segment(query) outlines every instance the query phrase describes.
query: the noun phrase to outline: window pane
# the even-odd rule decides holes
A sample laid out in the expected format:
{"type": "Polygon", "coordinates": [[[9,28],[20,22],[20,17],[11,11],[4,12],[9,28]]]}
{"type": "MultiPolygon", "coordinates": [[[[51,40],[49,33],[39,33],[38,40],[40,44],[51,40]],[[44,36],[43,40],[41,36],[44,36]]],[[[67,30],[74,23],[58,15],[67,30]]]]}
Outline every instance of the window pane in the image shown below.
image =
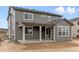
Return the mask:
{"type": "Polygon", "coordinates": [[[32,32],[28,32],[28,34],[32,34],[32,32]]]}
{"type": "Polygon", "coordinates": [[[26,26],[25,30],[25,34],[28,34],[28,28],[26,26]]]}
{"type": "Polygon", "coordinates": [[[59,27],[59,36],[61,36],[62,32],[61,34],[61,29],[63,28],[59,27]]]}
{"type": "Polygon", "coordinates": [[[30,28],[28,30],[28,34],[32,34],[33,30],[34,29],[30,28]]]}
{"type": "Polygon", "coordinates": [[[61,27],[59,27],[59,32],[61,32],[61,27]]]}
{"type": "Polygon", "coordinates": [[[63,37],[65,34],[65,32],[63,32],[63,37]]]}
{"type": "Polygon", "coordinates": [[[59,36],[61,36],[61,32],[59,32],[59,36]]]}
{"type": "Polygon", "coordinates": [[[65,27],[62,27],[62,32],[65,32],[65,27]]]}
{"type": "Polygon", "coordinates": [[[67,27],[66,27],[65,31],[68,32],[69,31],[67,27]]]}
{"type": "Polygon", "coordinates": [[[32,15],[30,13],[29,15],[29,19],[32,19],[32,15]]]}
{"type": "Polygon", "coordinates": [[[28,14],[25,14],[25,19],[28,19],[28,14]]]}
{"type": "Polygon", "coordinates": [[[66,34],[67,35],[69,35],[67,31],[66,34]]]}
{"type": "Polygon", "coordinates": [[[25,34],[32,34],[33,33],[33,29],[30,27],[26,27],[25,30],[25,34]]]}

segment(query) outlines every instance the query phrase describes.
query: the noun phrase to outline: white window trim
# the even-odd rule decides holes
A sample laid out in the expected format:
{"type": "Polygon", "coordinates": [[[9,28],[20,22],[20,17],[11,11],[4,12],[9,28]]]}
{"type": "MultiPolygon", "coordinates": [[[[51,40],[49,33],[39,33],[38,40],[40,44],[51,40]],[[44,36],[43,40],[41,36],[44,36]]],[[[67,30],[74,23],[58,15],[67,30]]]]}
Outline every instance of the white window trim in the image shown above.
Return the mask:
{"type": "MultiPolygon", "coordinates": [[[[33,30],[33,27],[31,26],[25,26],[25,28],[27,27],[31,27],[32,29],[33,30]]],[[[33,35],[33,31],[32,32],[32,34],[26,34],[25,32],[25,35],[33,35]]],[[[25,30],[25,31],[26,31],[27,30],[25,30]]]]}
{"type": "Polygon", "coordinates": [[[70,26],[62,26],[58,26],[58,37],[69,37],[70,36],[69,27],[70,26]],[[68,35],[59,35],[59,27],[65,27],[66,28],[67,27],[68,29],[68,35]]]}
{"type": "Polygon", "coordinates": [[[23,19],[26,20],[33,20],[33,14],[31,13],[24,12],[23,15],[23,19]],[[32,19],[25,19],[25,14],[31,14],[32,15],[32,19]]]}
{"type": "Polygon", "coordinates": [[[51,16],[48,16],[48,21],[51,21],[51,16]],[[49,18],[50,18],[50,19],[49,20],[49,18]]]}

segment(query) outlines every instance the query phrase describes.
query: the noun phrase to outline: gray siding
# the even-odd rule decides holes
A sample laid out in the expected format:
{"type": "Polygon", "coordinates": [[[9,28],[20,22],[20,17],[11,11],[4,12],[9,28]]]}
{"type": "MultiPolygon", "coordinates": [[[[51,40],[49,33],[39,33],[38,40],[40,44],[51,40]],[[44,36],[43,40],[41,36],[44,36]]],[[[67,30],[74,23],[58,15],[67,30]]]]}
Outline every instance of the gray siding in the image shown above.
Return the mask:
{"type": "Polygon", "coordinates": [[[18,24],[16,22],[16,39],[18,40],[22,40],[22,28],[18,28],[17,26],[18,24]]]}
{"type": "Polygon", "coordinates": [[[7,28],[10,30],[10,39],[12,39],[13,41],[14,37],[12,34],[12,22],[13,24],[12,19],[12,15],[8,17],[10,18],[8,21],[8,23],[10,19],[10,27],[7,28]]]}
{"type": "Polygon", "coordinates": [[[55,37],[56,41],[64,41],[71,40],[71,25],[67,23],[67,22],[63,20],[63,21],[58,23],[55,28],[55,37]],[[69,26],[69,28],[70,36],[68,37],[59,37],[58,34],[58,25],[65,26],[69,26]]]}
{"type": "MultiPolygon", "coordinates": [[[[38,23],[43,23],[43,22],[47,23],[48,21],[48,17],[44,17],[40,16],[43,14],[37,14],[33,13],[33,21],[34,21],[38,23]]],[[[15,12],[16,16],[16,19],[17,21],[24,20],[23,17],[23,12],[17,11],[15,12]]],[[[59,20],[61,18],[56,16],[51,16],[51,19],[54,20],[59,20]]],[[[26,21],[28,21],[27,19],[26,21]]]]}

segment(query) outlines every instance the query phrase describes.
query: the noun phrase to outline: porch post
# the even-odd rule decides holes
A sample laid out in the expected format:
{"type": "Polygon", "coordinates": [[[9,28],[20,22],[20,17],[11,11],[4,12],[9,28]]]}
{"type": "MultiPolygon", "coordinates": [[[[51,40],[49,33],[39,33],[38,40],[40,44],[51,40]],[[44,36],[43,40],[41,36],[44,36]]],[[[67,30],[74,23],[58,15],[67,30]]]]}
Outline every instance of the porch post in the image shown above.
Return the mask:
{"type": "Polygon", "coordinates": [[[42,32],[41,34],[42,30],[42,26],[40,26],[39,35],[40,43],[42,40],[42,32]]]}
{"type": "Polygon", "coordinates": [[[54,24],[53,30],[54,34],[53,32],[53,37],[54,41],[56,41],[55,38],[55,26],[54,24]]]}
{"type": "MultiPolygon", "coordinates": [[[[72,37],[72,25],[71,28],[71,32],[69,32],[70,37],[71,35],[70,39],[73,40],[72,37]],[[70,35],[70,33],[71,33],[71,34],[70,35]]],[[[69,29],[70,31],[70,28],[69,29]]]]}
{"type": "Polygon", "coordinates": [[[23,42],[25,42],[25,25],[23,25],[23,42]]]}

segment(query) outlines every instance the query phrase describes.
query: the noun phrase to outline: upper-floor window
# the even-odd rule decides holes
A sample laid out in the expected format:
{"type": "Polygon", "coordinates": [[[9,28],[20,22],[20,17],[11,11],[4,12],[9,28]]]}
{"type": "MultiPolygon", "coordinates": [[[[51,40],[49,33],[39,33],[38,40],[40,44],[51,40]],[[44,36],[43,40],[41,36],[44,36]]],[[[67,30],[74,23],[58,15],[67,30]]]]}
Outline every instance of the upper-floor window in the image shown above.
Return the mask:
{"type": "Polygon", "coordinates": [[[33,14],[31,13],[24,13],[24,20],[33,20],[33,14]]]}
{"type": "Polygon", "coordinates": [[[79,21],[77,24],[79,25],[79,21]]]}
{"type": "Polygon", "coordinates": [[[51,16],[48,16],[48,21],[51,21],[51,16]]]}
{"type": "Polygon", "coordinates": [[[61,37],[69,36],[69,26],[58,26],[58,35],[61,37]]]}

